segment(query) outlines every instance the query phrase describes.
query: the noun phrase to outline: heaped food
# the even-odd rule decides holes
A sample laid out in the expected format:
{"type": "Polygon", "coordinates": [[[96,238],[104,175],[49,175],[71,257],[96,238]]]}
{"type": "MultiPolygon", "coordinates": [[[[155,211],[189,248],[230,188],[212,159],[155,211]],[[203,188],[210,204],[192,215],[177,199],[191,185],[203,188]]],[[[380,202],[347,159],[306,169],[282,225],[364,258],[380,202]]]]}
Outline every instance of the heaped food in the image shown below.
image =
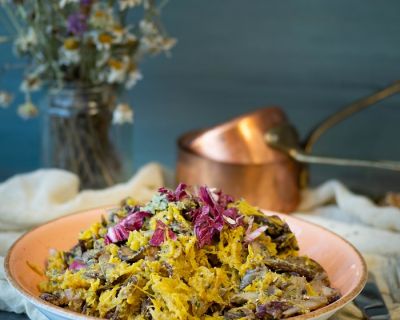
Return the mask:
{"type": "Polygon", "coordinates": [[[40,285],[41,298],[56,305],[87,315],[111,319],[181,319],[279,319],[307,313],[339,299],[339,292],[331,287],[326,273],[318,263],[307,257],[298,255],[298,245],[295,237],[286,223],[277,216],[267,216],[243,200],[237,201],[219,191],[203,187],[190,193],[184,184],[180,184],[174,192],[162,187],[147,204],[141,205],[130,199],[125,200],[119,209],[112,210],[107,218],[95,223],[88,229],[80,233],[77,243],[69,252],[55,251],[49,256],[46,272],[48,280],[40,285]]]}

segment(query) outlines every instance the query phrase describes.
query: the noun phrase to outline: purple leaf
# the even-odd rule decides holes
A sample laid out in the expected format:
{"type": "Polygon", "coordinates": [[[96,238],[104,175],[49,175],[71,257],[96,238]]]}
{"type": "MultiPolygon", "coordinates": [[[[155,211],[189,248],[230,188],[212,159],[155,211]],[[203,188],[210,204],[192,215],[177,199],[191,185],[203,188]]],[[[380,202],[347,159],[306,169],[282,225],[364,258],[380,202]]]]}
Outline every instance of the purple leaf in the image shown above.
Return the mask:
{"type": "Polygon", "coordinates": [[[232,228],[238,227],[243,224],[243,216],[239,214],[236,208],[227,208],[227,205],[233,201],[232,196],[224,195],[221,191],[217,192],[213,192],[208,188],[204,186],[200,187],[198,196],[202,204],[201,208],[196,209],[191,212],[192,219],[194,224],[194,230],[198,240],[198,244],[200,248],[207,244],[211,244],[214,236],[222,230],[225,224],[232,228]]]}
{"type": "Polygon", "coordinates": [[[198,241],[198,245],[200,248],[204,246],[212,243],[213,237],[221,231],[223,227],[224,223],[221,216],[219,216],[215,219],[206,213],[205,209],[204,212],[198,215],[196,220],[194,224],[194,231],[196,235],[198,241]]]}
{"type": "Polygon", "coordinates": [[[157,220],[156,224],[156,228],[151,239],[150,240],[150,245],[155,246],[159,246],[164,242],[166,237],[166,233],[168,232],[168,238],[173,240],[177,240],[176,234],[165,225],[162,221],[158,220],[157,220]]]}
{"type": "Polygon", "coordinates": [[[68,269],[73,271],[77,271],[83,268],[86,268],[86,264],[83,261],[79,260],[75,259],[77,260],[75,260],[70,264],[68,269]]]}
{"type": "Polygon", "coordinates": [[[213,198],[208,188],[204,186],[201,186],[199,189],[199,196],[202,201],[207,205],[208,205],[212,208],[214,208],[216,204],[216,203],[213,198]]]}
{"type": "Polygon", "coordinates": [[[246,235],[244,240],[248,243],[253,241],[257,238],[264,232],[268,229],[268,226],[265,225],[258,228],[252,232],[246,235]]]}
{"type": "Polygon", "coordinates": [[[243,216],[239,214],[236,208],[229,208],[222,212],[222,214],[224,219],[228,224],[231,228],[237,227],[241,225],[243,225],[243,216]]]}
{"type": "Polygon", "coordinates": [[[107,233],[105,237],[105,244],[116,243],[128,239],[130,231],[139,230],[143,225],[145,218],[150,216],[150,213],[145,211],[139,211],[131,214],[112,227],[109,227],[107,233]]]}
{"type": "Polygon", "coordinates": [[[168,201],[171,202],[179,201],[183,199],[183,198],[187,196],[187,192],[185,190],[187,187],[187,185],[183,183],[180,183],[176,189],[175,191],[170,190],[164,187],[160,188],[159,188],[158,192],[166,196],[168,201]]]}

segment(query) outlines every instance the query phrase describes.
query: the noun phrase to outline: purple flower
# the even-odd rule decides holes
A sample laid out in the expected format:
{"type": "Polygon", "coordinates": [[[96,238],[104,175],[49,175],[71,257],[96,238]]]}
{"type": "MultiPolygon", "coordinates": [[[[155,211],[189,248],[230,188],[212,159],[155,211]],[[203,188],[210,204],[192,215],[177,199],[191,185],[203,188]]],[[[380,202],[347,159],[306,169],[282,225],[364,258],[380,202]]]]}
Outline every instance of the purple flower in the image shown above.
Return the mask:
{"type": "Polygon", "coordinates": [[[80,36],[87,30],[87,16],[79,12],[78,13],[74,13],[69,16],[67,22],[67,27],[68,31],[75,35],[80,36]]]}
{"type": "Polygon", "coordinates": [[[90,6],[92,2],[92,0],[80,0],[80,4],[83,6],[90,6]]]}

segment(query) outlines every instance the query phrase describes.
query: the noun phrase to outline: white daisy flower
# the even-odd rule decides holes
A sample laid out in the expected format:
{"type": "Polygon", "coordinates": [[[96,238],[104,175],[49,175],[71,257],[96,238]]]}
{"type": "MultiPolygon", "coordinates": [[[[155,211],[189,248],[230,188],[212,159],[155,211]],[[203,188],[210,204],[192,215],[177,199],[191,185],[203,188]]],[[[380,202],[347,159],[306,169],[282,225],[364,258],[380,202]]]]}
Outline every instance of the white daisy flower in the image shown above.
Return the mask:
{"type": "Polygon", "coordinates": [[[89,22],[93,27],[104,30],[108,30],[112,28],[116,23],[112,13],[112,8],[107,8],[102,6],[98,6],[94,8],[93,7],[93,11],[90,17],[89,22]]]}
{"type": "Polygon", "coordinates": [[[113,40],[112,38],[113,43],[117,43],[118,44],[122,43],[125,37],[126,33],[126,29],[121,26],[118,25],[113,27],[112,32],[113,40]]]}
{"type": "Polygon", "coordinates": [[[156,35],[158,36],[151,36],[147,37],[147,36],[141,38],[141,50],[155,54],[159,53],[163,51],[167,52],[168,51],[176,44],[177,40],[173,38],[165,38],[160,35],[156,35]]]}
{"type": "Polygon", "coordinates": [[[152,21],[146,20],[141,20],[139,23],[139,27],[142,34],[147,35],[154,35],[159,33],[159,32],[156,26],[152,21]]]}
{"type": "Polygon", "coordinates": [[[21,35],[16,39],[14,44],[17,51],[21,53],[25,53],[27,52],[33,47],[37,44],[37,37],[35,32],[33,28],[31,27],[30,27],[25,34],[21,35]]]}
{"type": "Polygon", "coordinates": [[[128,72],[127,80],[125,84],[126,89],[130,89],[135,86],[138,81],[143,79],[143,77],[141,73],[138,69],[135,68],[128,72]]]}
{"type": "Polygon", "coordinates": [[[62,65],[67,65],[78,64],[80,61],[79,42],[77,39],[73,38],[67,38],[64,42],[63,46],[59,49],[60,58],[58,62],[62,65]]]}
{"type": "Polygon", "coordinates": [[[113,113],[113,116],[112,123],[120,125],[126,123],[133,123],[133,118],[134,114],[132,109],[128,104],[124,103],[119,103],[113,113]]]}
{"type": "Polygon", "coordinates": [[[8,92],[4,91],[0,91],[0,107],[5,108],[9,106],[13,100],[13,95],[8,92]]]}
{"type": "Polygon", "coordinates": [[[110,69],[110,70],[107,77],[107,82],[110,83],[120,83],[124,82],[126,77],[129,64],[127,60],[129,59],[128,57],[124,57],[122,61],[114,59],[110,59],[108,62],[110,69]]]}
{"type": "Polygon", "coordinates": [[[122,11],[128,8],[132,8],[138,6],[142,4],[142,0],[120,0],[119,2],[120,6],[120,10],[122,11]]]}
{"type": "Polygon", "coordinates": [[[42,85],[42,82],[38,75],[35,73],[31,73],[33,74],[28,74],[24,79],[20,86],[20,90],[24,92],[32,92],[40,90],[42,85]]]}
{"type": "Polygon", "coordinates": [[[22,104],[18,107],[17,112],[21,118],[26,119],[28,119],[34,117],[38,114],[38,109],[32,102],[28,101],[23,104],[22,104]]]}
{"type": "Polygon", "coordinates": [[[107,33],[103,32],[103,33],[98,34],[94,39],[96,46],[97,50],[100,51],[106,50],[110,50],[111,46],[113,43],[113,36],[107,33]]]}
{"type": "Polygon", "coordinates": [[[79,3],[79,0],[60,0],[59,3],[60,8],[64,8],[67,4],[72,3],[79,3]]]}
{"type": "Polygon", "coordinates": [[[108,51],[102,51],[98,53],[98,58],[96,60],[96,66],[97,68],[101,68],[107,65],[107,64],[110,59],[110,52],[108,51]]]}

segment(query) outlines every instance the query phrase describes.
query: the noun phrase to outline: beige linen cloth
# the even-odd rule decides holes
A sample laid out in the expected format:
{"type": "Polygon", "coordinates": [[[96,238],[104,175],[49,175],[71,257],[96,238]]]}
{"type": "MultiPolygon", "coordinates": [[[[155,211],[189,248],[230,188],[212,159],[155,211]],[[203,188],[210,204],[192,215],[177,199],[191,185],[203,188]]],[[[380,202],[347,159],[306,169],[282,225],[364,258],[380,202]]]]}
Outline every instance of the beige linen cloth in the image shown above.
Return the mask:
{"type": "MultiPolygon", "coordinates": [[[[40,170],[26,174],[18,175],[0,184],[0,309],[18,313],[27,313],[30,319],[38,320],[47,319],[29,303],[23,299],[10,287],[5,278],[3,264],[4,256],[12,243],[25,231],[37,225],[58,217],[77,211],[109,204],[118,203],[123,197],[132,196],[141,201],[147,201],[158,187],[171,184],[170,174],[159,165],[152,163],[143,167],[128,182],[101,191],[85,191],[79,192],[79,180],[75,175],[61,170],[40,170]]],[[[392,319],[400,319],[400,305],[394,303],[391,299],[384,274],[387,270],[388,256],[400,255],[400,209],[387,207],[383,208],[377,207],[366,198],[353,194],[337,181],[330,181],[316,189],[304,192],[301,205],[295,215],[323,226],[341,235],[354,244],[365,256],[370,271],[374,273],[387,304],[391,311],[392,319]]],[[[361,319],[361,312],[351,304],[335,315],[331,319],[361,319]]]]}

